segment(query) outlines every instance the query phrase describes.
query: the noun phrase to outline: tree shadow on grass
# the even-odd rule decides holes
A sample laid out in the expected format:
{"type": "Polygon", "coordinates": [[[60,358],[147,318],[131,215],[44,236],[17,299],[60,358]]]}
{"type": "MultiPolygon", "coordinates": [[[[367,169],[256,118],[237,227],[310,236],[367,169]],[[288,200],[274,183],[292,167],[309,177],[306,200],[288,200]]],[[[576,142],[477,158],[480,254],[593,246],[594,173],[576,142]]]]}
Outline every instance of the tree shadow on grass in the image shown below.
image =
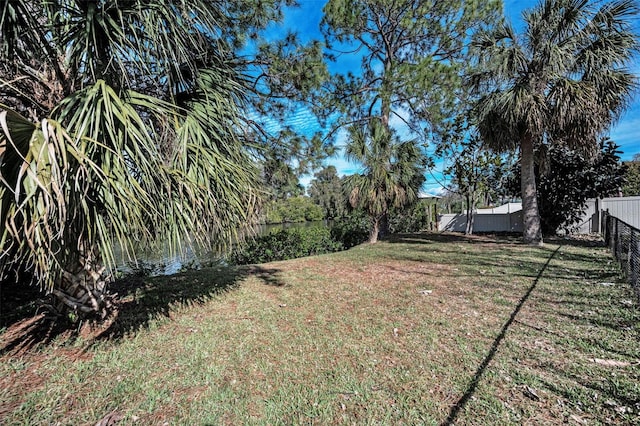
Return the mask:
{"type": "Polygon", "coordinates": [[[56,321],[42,313],[35,311],[34,300],[25,301],[32,307],[26,310],[18,306],[13,308],[21,314],[11,316],[11,323],[6,323],[6,329],[0,332],[0,355],[18,356],[40,347],[45,347],[55,341],[64,344],[71,344],[81,338],[87,341],[86,349],[94,342],[106,340],[116,341],[126,336],[148,327],[151,322],[159,318],[170,318],[172,311],[185,306],[201,305],[215,297],[237,289],[245,278],[253,276],[270,286],[281,286],[285,284],[278,278],[279,270],[256,265],[237,267],[223,267],[194,270],[170,276],[149,277],[131,276],[116,281],[110,287],[111,293],[115,295],[111,317],[102,322],[73,325],[63,319],[56,321]]]}
{"type": "MultiPolygon", "coordinates": [[[[513,262],[523,263],[518,256],[510,256],[509,247],[532,247],[523,243],[520,235],[505,233],[488,233],[468,236],[461,233],[446,232],[442,233],[421,232],[412,234],[397,234],[389,236],[384,240],[388,243],[394,243],[415,245],[409,252],[398,251],[392,256],[396,259],[422,262],[433,259],[438,255],[443,255],[433,260],[439,263],[460,264],[459,253],[466,255],[474,268],[481,267],[492,267],[501,268],[512,266],[513,262]],[[498,255],[492,250],[467,250],[464,246],[477,246],[491,248],[503,248],[502,253],[498,255]]],[[[565,237],[559,236],[545,239],[546,244],[538,249],[541,254],[540,266],[530,261],[525,266],[532,268],[529,272],[523,270],[524,276],[536,276],[539,267],[545,262],[544,253],[553,253],[557,246],[569,246],[585,248],[601,248],[605,247],[604,241],[597,236],[569,236],[565,237]]],[[[588,278],[582,275],[595,272],[575,268],[567,265],[573,262],[592,264],[594,259],[592,253],[587,253],[562,253],[561,260],[566,261],[558,265],[547,265],[549,271],[558,276],[574,275],[578,278],[588,278]]],[[[618,268],[607,271],[607,277],[602,271],[598,271],[599,280],[606,279],[616,281],[621,278],[618,268]]]]}
{"type": "MultiPolygon", "coordinates": [[[[467,235],[457,232],[428,232],[390,234],[382,240],[391,243],[416,244],[443,243],[497,244],[503,245],[508,244],[524,245],[521,233],[501,232],[494,233],[490,232],[476,233],[471,235],[467,235]]],[[[603,239],[597,235],[569,235],[565,236],[553,236],[544,238],[545,243],[556,244],[580,247],[604,247],[605,243],[603,239]]]]}
{"type": "Polygon", "coordinates": [[[38,309],[39,303],[43,298],[44,294],[38,287],[18,282],[9,282],[8,280],[0,282],[0,330],[13,324],[29,318],[32,318],[38,309]]]}
{"type": "Polygon", "coordinates": [[[547,260],[545,265],[540,269],[538,274],[534,281],[520,300],[518,304],[508,319],[503,326],[500,333],[494,341],[488,353],[476,371],[466,391],[463,395],[451,409],[448,416],[442,425],[450,425],[454,424],[461,411],[463,411],[465,407],[474,394],[479,383],[485,371],[495,356],[506,335],[508,330],[535,289],[550,263],[562,246],[558,246],[550,255],[547,260]]]}
{"type": "Polygon", "coordinates": [[[522,239],[520,234],[508,233],[482,233],[470,235],[466,235],[462,233],[446,232],[419,232],[417,233],[408,233],[392,234],[384,238],[384,241],[391,243],[416,244],[443,243],[460,243],[483,244],[507,244],[511,243],[520,244],[522,239]]]}

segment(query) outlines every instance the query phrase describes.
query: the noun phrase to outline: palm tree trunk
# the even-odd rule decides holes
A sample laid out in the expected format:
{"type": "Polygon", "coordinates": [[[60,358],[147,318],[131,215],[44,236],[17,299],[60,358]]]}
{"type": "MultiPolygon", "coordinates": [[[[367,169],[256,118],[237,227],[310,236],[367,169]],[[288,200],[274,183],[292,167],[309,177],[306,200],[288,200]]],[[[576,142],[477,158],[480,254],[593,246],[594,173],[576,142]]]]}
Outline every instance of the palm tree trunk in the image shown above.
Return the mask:
{"type": "Polygon", "coordinates": [[[378,240],[378,236],[380,229],[380,219],[379,217],[375,217],[372,221],[372,225],[369,236],[369,243],[373,244],[377,242],[378,240]]]}
{"type": "Polygon", "coordinates": [[[89,254],[81,253],[76,261],[67,267],[58,281],[56,286],[52,291],[52,303],[48,306],[56,315],[63,315],[69,313],[77,320],[93,317],[103,319],[107,316],[111,305],[107,289],[107,278],[103,275],[105,268],[96,261],[95,251],[91,251],[89,254]]]}
{"type": "Polygon", "coordinates": [[[527,132],[521,139],[521,187],[523,210],[523,239],[526,244],[541,246],[543,242],[539,212],[537,201],[537,192],[535,178],[534,147],[533,138],[527,132]]]}

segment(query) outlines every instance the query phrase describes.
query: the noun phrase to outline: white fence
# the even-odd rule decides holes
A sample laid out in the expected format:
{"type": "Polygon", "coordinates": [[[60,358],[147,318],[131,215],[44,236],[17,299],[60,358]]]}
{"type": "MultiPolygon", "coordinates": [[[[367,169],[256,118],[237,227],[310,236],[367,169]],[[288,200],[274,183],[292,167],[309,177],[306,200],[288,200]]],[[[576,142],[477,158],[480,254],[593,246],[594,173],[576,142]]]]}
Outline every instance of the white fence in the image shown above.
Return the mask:
{"type": "Polygon", "coordinates": [[[602,203],[600,209],[603,211],[608,211],[609,214],[625,222],[633,227],[640,229],[640,196],[630,197],[609,198],[601,199],[602,203]]]}
{"type": "MultiPolygon", "coordinates": [[[[473,232],[522,232],[522,211],[520,203],[509,203],[493,209],[478,209],[474,214],[474,221],[473,232]]],[[[466,226],[466,213],[460,213],[456,214],[444,214],[438,216],[439,222],[438,230],[442,231],[465,232],[466,226]]]]}
{"type": "MultiPolygon", "coordinates": [[[[579,229],[575,232],[583,234],[602,231],[600,227],[602,211],[607,211],[613,216],[636,228],[640,228],[640,197],[618,197],[588,200],[586,209],[582,219],[577,225],[579,229]]],[[[522,232],[522,212],[520,203],[509,203],[494,209],[479,209],[475,211],[473,232],[522,232]]],[[[466,227],[466,213],[448,214],[439,215],[439,231],[464,232],[466,227]]]]}

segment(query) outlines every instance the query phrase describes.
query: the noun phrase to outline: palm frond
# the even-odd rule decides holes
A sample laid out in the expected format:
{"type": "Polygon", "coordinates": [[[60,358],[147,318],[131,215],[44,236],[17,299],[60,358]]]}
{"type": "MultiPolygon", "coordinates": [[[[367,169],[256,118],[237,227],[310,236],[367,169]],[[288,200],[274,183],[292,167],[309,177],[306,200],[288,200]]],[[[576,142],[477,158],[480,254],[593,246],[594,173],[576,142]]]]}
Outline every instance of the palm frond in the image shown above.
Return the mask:
{"type": "MultiPolygon", "coordinates": [[[[512,149],[525,133],[540,143],[545,139],[559,139],[576,146],[581,144],[595,147],[599,137],[626,106],[637,85],[636,77],[625,70],[637,49],[638,37],[630,28],[630,18],[639,13],[635,1],[619,0],[599,4],[597,8],[587,0],[545,0],[524,14],[526,25],[518,55],[518,68],[505,65],[511,63],[507,52],[516,46],[486,43],[484,52],[479,53],[485,76],[494,76],[494,80],[479,89],[479,93],[485,92],[475,107],[479,131],[488,146],[499,151],[512,149]]],[[[506,31],[499,29],[485,39],[502,39],[506,31]]]]}
{"type": "Polygon", "coordinates": [[[363,173],[349,176],[344,180],[344,188],[352,207],[360,208],[367,212],[374,222],[388,213],[391,207],[402,207],[416,200],[418,191],[424,180],[424,170],[425,158],[415,141],[408,141],[400,142],[390,129],[384,126],[380,119],[372,119],[367,126],[352,126],[349,133],[350,138],[345,150],[350,158],[361,163],[364,167],[363,173]]]}
{"type": "Polygon", "coordinates": [[[193,235],[200,244],[210,245],[215,240],[233,238],[237,229],[250,222],[257,203],[257,174],[233,131],[233,113],[220,111],[224,109],[233,111],[235,104],[222,97],[194,103],[191,109],[177,109],[174,105],[130,90],[124,98],[102,80],[94,85],[78,92],[64,101],[54,114],[58,119],[44,120],[40,129],[17,114],[5,110],[2,114],[3,134],[3,220],[5,224],[4,247],[10,246],[13,254],[2,267],[9,271],[18,261],[33,260],[27,266],[44,287],[49,289],[87,241],[92,241],[99,246],[103,261],[112,268],[116,261],[113,250],[116,244],[132,256],[139,244],[167,243],[175,251],[180,251],[193,235]],[[159,135],[150,124],[159,121],[152,118],[168,117],[175,123],[175,148],[169,156],[160,151],[159,135]],[[209,120],[211,116],[221,117],[219,122],[209,120]]]}

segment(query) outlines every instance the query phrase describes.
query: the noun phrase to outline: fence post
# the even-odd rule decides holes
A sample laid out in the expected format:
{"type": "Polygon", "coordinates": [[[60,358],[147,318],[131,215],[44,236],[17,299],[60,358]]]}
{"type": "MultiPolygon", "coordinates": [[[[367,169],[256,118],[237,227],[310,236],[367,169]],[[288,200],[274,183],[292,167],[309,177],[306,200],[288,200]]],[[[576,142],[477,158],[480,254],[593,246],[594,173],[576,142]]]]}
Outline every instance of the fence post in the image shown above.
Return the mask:
{"type": "Polygon", "coordinates": [[[633,227],[630,230],[630,238],[627,258],[628,270],[628,275],[630,282],[634,288],[637,282],[637,263],[636,265],[637,258],[636,254],[637,254],[638,247],[637,234],[633,227]]]}
{"type": "Polygon", "coordinates": [[[640,302],[640,242],[640,238],[636,238],[635,251],[633,254],[634,261],[633,280],[632,285],[634,289],[636,296],[640,302]]]}
{"type": "MultiPolygon", "coordinates": [[[[630,229],[629,242],[627,250],[626,249],[627,253],[625,255],[626,259],[627,269],[626,273],[628,278],[631,279],[631,275],[633,270],[633,264],[632,266],[633,259],[632,254],[632,250],[634,247],[634,233],[633,229],[630,229]]],[[[633,283],[633,281],[630,282],[633,283]]]]}
{"type": "Polygon", "coordinates": [[[602,216],[603,212],[601,211],[600,204],[600,198],[596,196],[595,201],[595,207],[594,209],[595,221],[592,221],[592,225],[595,222],[596,229],[590,231],[597,233],[601,233],[602,229],[602,216]]]}
{"type": "Polygon", "coordinates": [[[618,233],[616,232],[618,227],[615,225],[619,224],[618,223],[614,217],[611,218],[611,243],[609,246],[614,255],[617,261],[618,257],[618,243],[617,241],[618,237],[618,233]]]}
{"type": "Polygon", "coordinates": [[[618,222],[617,218],[613,218],[613,229],[612,234],[613,232],[612,251],[614,252],[616,259],[619,259],[619,254],[618,250],[619,246],[619,237],[618,226],[618,222]]]}

